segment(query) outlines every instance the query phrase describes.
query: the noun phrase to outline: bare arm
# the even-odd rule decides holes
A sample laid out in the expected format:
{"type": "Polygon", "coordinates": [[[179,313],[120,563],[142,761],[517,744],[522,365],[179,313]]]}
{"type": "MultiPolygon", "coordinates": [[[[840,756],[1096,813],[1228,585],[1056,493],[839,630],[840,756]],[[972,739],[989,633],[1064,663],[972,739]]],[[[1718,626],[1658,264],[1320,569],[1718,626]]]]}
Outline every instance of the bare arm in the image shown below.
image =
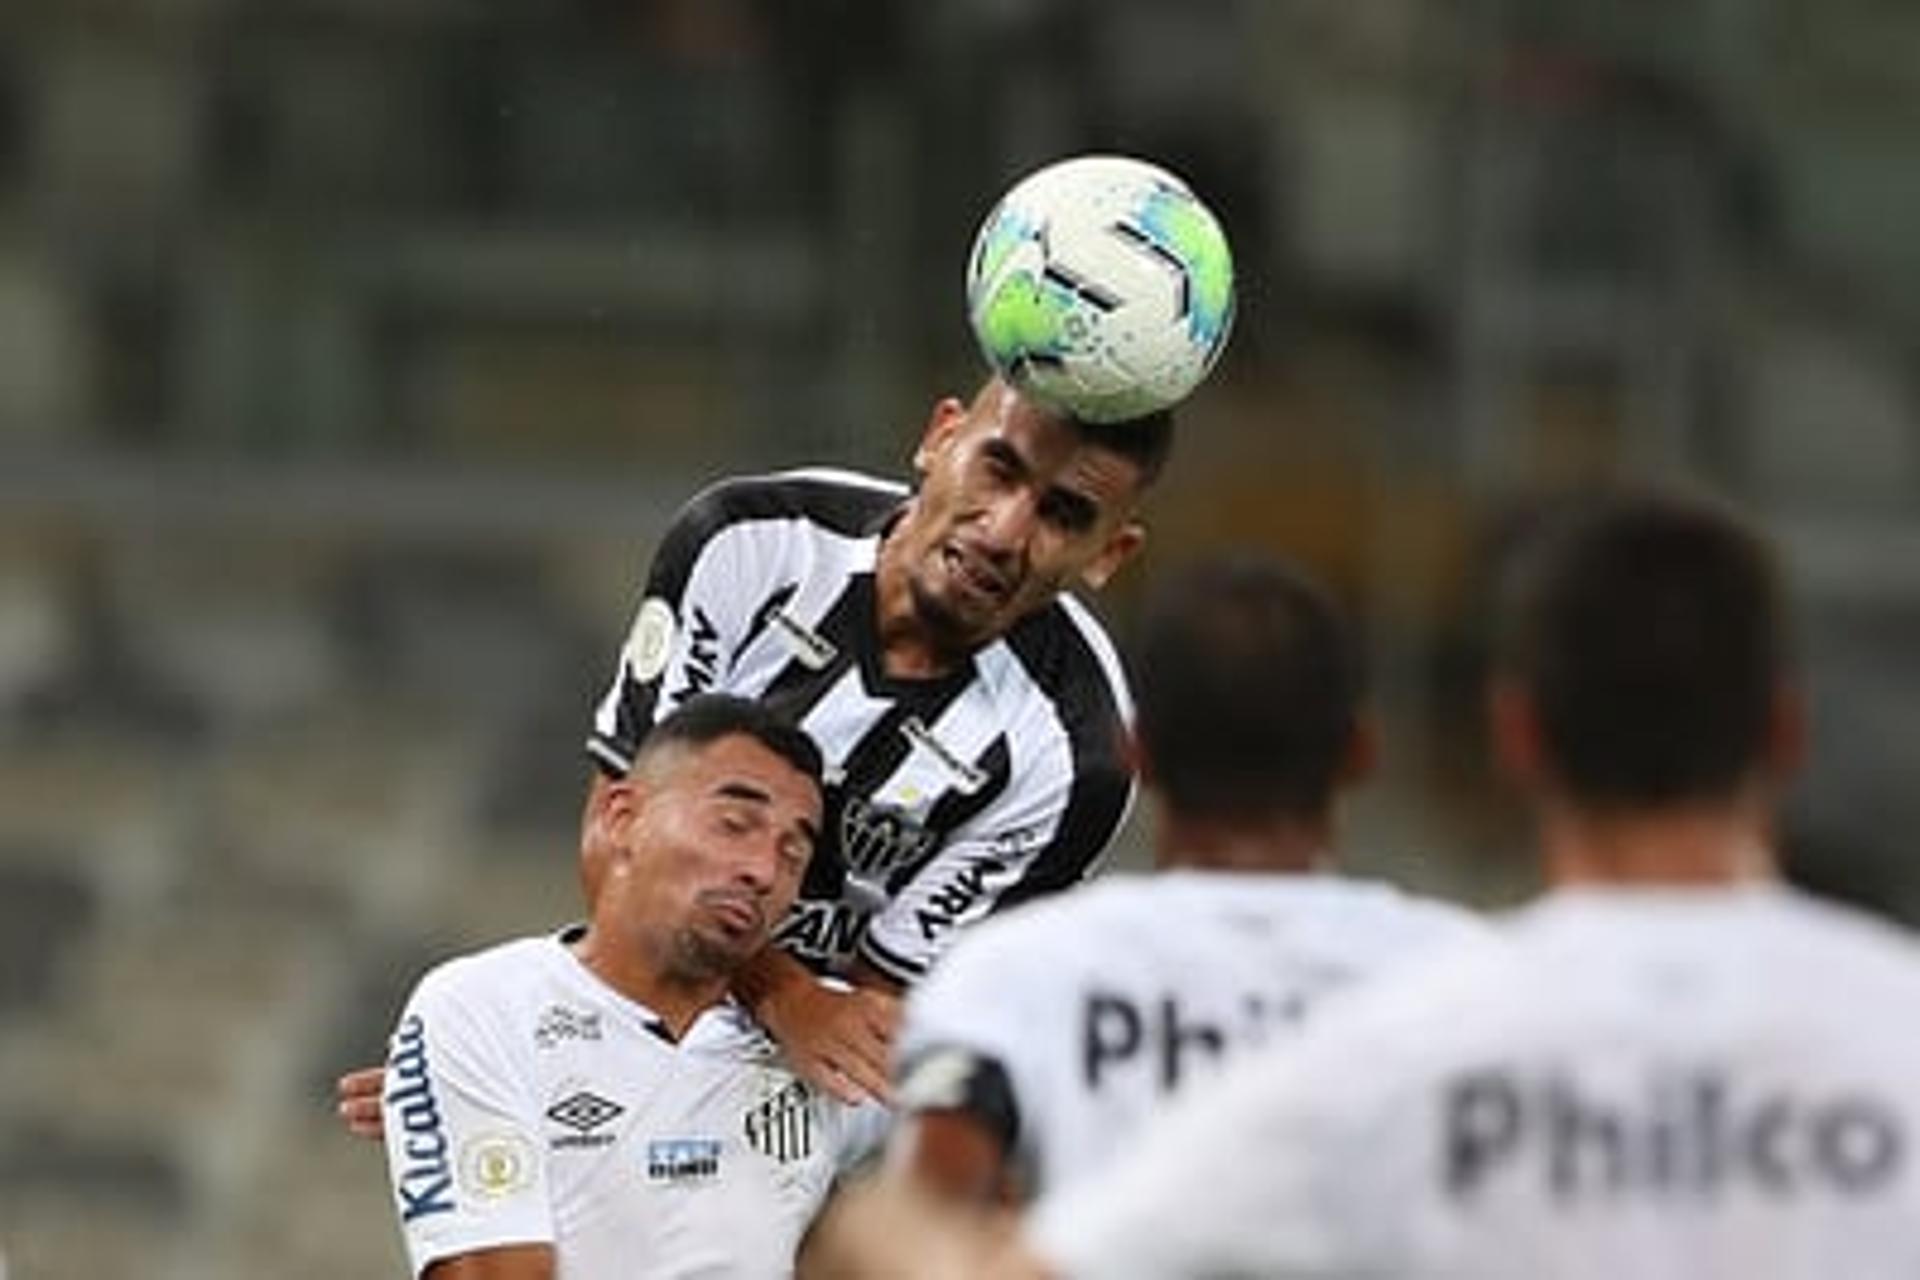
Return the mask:
{"type": "Polygon", "coordinates": [[[989,1124],[965,1109],[923,1110],[901,1120],[890,1158],[890,1174],[907,1178],[926,1194],[942,1202],[960,1205],[1014,1207],[1020,1200],[1002,1140],[989,1124]]]}
{"type": "Polygon", "coordinates": [[[1050,1271],[1027,1250],[1015,1231],[1015,1218],[1004,1211],[977,1212],[928,1198],[910,1186],[880,1178],[835,1195],[810,1235],[796,1274],[800,1280],[894,1280],[905,1275],[921,1280],[1055,1280],[1050,1271]]]}
{"type": "Polygon", "coordinates": [[[856,965],[850,991],[824,984],[800,962],[774,948],[766,948],[735,977],[734,990],[779,1043],[796,1071],[810,1082],[850,1104],[867,1097],[885,1102],[892,1044],[899,1017],[900,1001],[897,987],[872,969],[856,965]]]}
{"type": "Polygon", "coordinates": [[[555,1273],[555,1255],[553,1247],[544,1243],[491,1248],[436,1261],[427,1268],[422,1280],[553,1280],[555,1273]]]}

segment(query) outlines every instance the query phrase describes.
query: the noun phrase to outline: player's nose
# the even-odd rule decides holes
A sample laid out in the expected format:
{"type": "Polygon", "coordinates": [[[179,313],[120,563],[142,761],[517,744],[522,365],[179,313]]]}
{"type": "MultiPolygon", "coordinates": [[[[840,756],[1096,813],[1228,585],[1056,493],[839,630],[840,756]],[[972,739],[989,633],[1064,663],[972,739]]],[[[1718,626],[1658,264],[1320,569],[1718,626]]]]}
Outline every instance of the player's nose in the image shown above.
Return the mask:
{"type": "Polygon", "coordinates": [[[980,524],[980,532],[984,550],[1004,555],[1016,553],[1025,548],[1032,534],[1037,517],[1037,505],[1030,493],[1022,488],[999,495],[985,507],[980,524]]]}
{"type": "Polygon", "coordinates": [[[777,832],[769,832],[750,842],[735,861],[733,878],[737,884],[757,892],[764,892],[771,888],[775,880],[780,856],[780,839],[777,832]]]}

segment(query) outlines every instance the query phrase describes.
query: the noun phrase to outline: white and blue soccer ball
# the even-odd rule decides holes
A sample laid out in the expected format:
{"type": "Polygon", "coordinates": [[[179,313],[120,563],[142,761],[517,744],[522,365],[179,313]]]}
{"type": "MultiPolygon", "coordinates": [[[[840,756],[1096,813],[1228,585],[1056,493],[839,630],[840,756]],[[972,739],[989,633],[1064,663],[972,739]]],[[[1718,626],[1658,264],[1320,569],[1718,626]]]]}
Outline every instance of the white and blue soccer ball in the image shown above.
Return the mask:
{"type": "Polygon", "coordinates": [[[1214,366],[1225,347],[1236,310],[1233,266],[1227,238],[1213,214],[1183,181],[1159,166],[1128,157],[1097,155],[1068,159],[1037,170],[1015,185],[984,220],[967,263],[967,298],[970,323],[989,364],[1025,395],[1088,422],[1115,422],[1169,407],[1189,394],[1214,366]]]}

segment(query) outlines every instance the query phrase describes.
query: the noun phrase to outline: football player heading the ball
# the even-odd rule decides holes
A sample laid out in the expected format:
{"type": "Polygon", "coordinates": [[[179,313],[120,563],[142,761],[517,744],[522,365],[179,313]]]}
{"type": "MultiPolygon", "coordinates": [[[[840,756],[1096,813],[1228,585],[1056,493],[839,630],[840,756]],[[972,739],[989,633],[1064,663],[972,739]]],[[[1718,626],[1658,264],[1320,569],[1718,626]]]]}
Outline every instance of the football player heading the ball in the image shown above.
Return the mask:
{"type": "MultiPolygon", "coordinates": [[[[1120,740],[1131,703],[1111,643],[1098,622],[1067,593],[1075,582],[1097,591],[1145,542],[1137,505],[1164,465],[1173,432],[1165,381],[1134,417],[1113,419],[1113,384],[1084,376],[1086,413],[1071,384],[1039,381],[1040,371],[1091,369],[1125,344],[1068,346],[1065,334],[1100,331],[1142,281],[1162,283],[1168,311],[1203,293],[1209,300],[1212,350],[1189,374],[1183,395],[1217,356],[1231,313],[1231,268],[1222,239],[1189,272],[1211,283],[1180,286],[1171,267],[1196,241],[1167,232],[1166,201],[1187,188],[1165,175],[1135,184],[1132,205],[1099,186],[1106,225],[1128,225],[1160,275],[1126,274],[1106,256],[1084,255],[1038,272],[1047,324],[1033,326],[1028,342],[986,344],[995,372],[968,404],[950,396],[934,403],[913,456],[914,487],[849,472],[817,469],[723,481],[696,495],[659,542],[630,633],[588,739],[595,762],[617,776],[650,724],[698,691],[728,692],[760,700],[819,743],[828,767],[821,850],[792,914],[736,985],[805,1077],[845,1098],[884,1095],[898,989],[918,979],[956,931],[1004,907],[1078,883],[1118,830],[1132,791],[1120,740]],[[820,971],[848,978],[852,989],[819,983],[820,971]]],[[[1036,261],[1091,196],[1075,182],[1049,184],[1055,209],[1027,215],[1039,243],[974,255],[969,269],[1036,261]]],[[[352,1130],[378,1133],[378,1069],[342,1078],[340,1112],[352,1130]]],[[[982,230],[981,243],[1003,240],[1008,196],[982,230]]],[[[997,291],[974,283],[969,299],[989,308],[997,291]]],[[[590,858],[581,868],[591,901],[599,873],[590,858]]],[[[589,812],[607,782],[593,779],[589,812]]]]}

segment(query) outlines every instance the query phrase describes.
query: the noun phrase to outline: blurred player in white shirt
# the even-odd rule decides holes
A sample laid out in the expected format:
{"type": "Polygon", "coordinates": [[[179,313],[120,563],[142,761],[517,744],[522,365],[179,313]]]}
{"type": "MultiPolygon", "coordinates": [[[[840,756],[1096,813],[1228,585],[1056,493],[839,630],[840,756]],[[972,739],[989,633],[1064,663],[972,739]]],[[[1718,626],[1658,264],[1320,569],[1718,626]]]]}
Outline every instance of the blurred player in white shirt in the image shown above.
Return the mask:
{"type": "Polygon", "coordinates": [[[750,701],[710,695],[693,699],[653,727],[627,775],[596,791],[581,841],[607,868],[584,929],[508,943],[437,967],[420,982],[398,1024],[386,1069],[384,1129],[396,1210],[415,1273],[438,1280],[544,1280],[609,1276],[771,1277],[790,1274],[798,1243],[843,1166],[877,1135],[878,1108],[849,1109],[798,1079],[770,1039],[727,993],[735,971],[760,949],[794,898],[820,829],[820,754],[809,738],[750,701]]]}
{"type": "Polygon", "coordinates": [[[1133,658],[1140,774],[1158,809],[1155,876],[1112,876],[1089,888],[991,920],[959,942],[907,1004],[896,1098],[903,1115],[889,1158],[890,1169],[945,1197],[976,1205],[1015,1202],[1062,1187],[1107,1164],[1146,1118],[1176,1093],[1205,1092],[1224,1058],[1264,1042],[1289,1039],[1350,984],[1481,936],[1485,927],[1462,908],[1409,897],[1386,885],[1325,874],[1331,862],[1337,790],[1366,773],[1373,751],[1372,727],[1362,714],[1360,658],[1341,617],[1319,589],[1274,561],[1243,555],[1209,561],[1182,575],[1151,604],[1133,658]]]}
{"type": "Polygon", "coordinates": [[[1549,894],[1513,920],[1502,945],[1356,996],[1289,1054],[1246,1058],[1218,1087],[1168,1115],[1113,1169],[1040,1206],[1027,1242],[1053,1275],[1109,1278],[1213,1275],[1762,1280],[1920,1276],[1920,955],[1905,932],[1790,891],[1774,879],[1773,802],[1802,755],[1803,721],[1783,637],[1787,611],[1766,546],[1713,505],[1651,496],[1616,498],[1559,521],[1529,547],[1508,582],[1490,701],[1495,752],[1535,806],[1549,894]]]}

